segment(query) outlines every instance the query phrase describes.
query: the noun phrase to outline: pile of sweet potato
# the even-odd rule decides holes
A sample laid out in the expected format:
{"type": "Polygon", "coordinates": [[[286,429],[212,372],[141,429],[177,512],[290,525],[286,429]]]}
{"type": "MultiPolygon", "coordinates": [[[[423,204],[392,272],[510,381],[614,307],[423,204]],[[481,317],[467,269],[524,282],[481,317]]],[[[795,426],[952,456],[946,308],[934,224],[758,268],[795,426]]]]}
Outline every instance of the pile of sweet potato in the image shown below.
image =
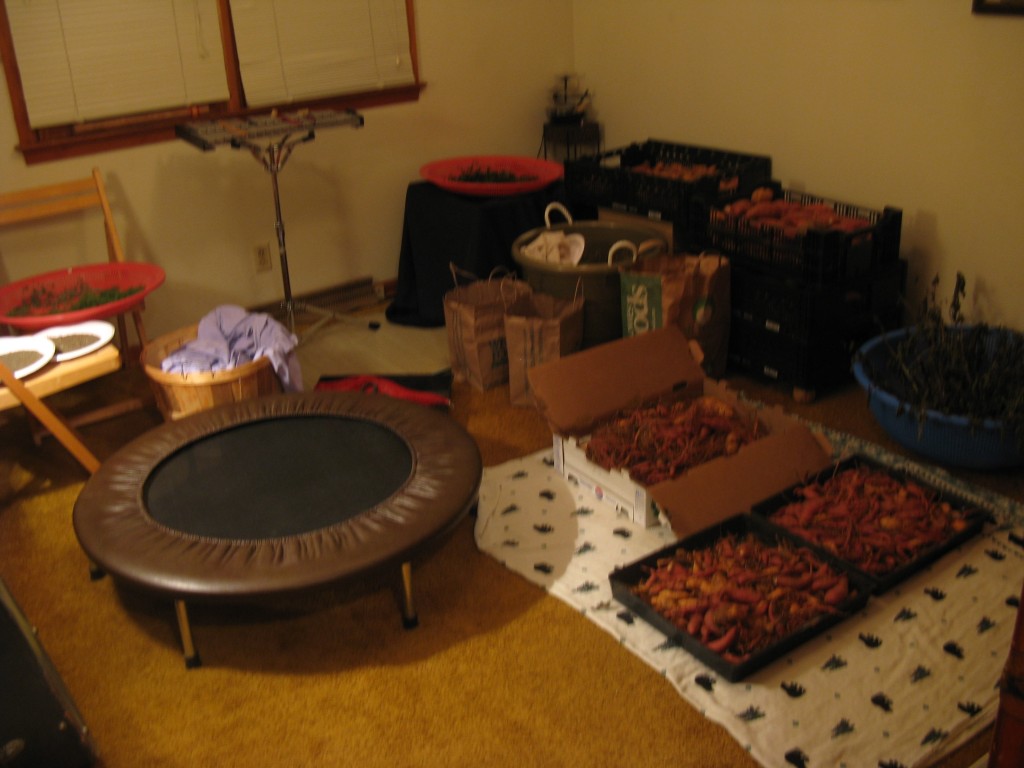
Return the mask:
{"type": "Polygon", "coordinates": [[[968,527],[973,514],[972,510],[956,507],[938,497],[937,493],[910,479],[904,480],[881,469],[866,464],[842,469],[824,479],[802,485],[792,490],[796,500],[779,507],[768,515],[769,520],[807,541],[817,545],[872,576],[884,576],[912,561],[923,552],[944,542],[968,527]]]}
{"type": "Polygon", "coordinates": [[[836,614],[843,603],[856,593],[847,575],[838,571],[805,547],[797,547],[787,542],[769,543],[750,533],[724,535],[706,547],[676,550],[674,556],[660,558],[644,580],[632,588],[634,593],[675,626],[692,636],[731,663],[739,663],[824,616],[836,614]]]}
{"type": "Polygon", "coordinates": [[[584,445],[585,454],[590,461],[607,470],[624,469],[635,482],[648,486],[680,476],[689,469],[716,458],[734,454],[743,446],[764,435],[764,430],[756,419],[748,417],[726,402],[712,396],[701,396],[693,399],[659,404],[629,410],[594,429],[584,445]]]}
{"type": "MultiPolygon", "coordinates": [[[[688,164],[678,161],[660,161],[645,161],[626,168],[631,172],[648,175],[669,180],[691,183],[705,178],[719,176],[719,169],[715,164],[695,163],[688,164]]],[[[740,179],[734,174],[722,174],[719,180],[719,188],[721,192],[736,191],[740,179]]]]}
{"type": "Polygon", "coordinates": [[[785,237],[799,237],[811,230],[851,233],[872,228],[872,222],[865,218],[842,214],[827,202],[807,203],[779,196],[769,187],[762,187],[755,190],[750,197],[737,200],[725,205],[722,209],[713,211],[711,215],[719,220],[729,220],[749,227],[780,231],[785,237]]]}

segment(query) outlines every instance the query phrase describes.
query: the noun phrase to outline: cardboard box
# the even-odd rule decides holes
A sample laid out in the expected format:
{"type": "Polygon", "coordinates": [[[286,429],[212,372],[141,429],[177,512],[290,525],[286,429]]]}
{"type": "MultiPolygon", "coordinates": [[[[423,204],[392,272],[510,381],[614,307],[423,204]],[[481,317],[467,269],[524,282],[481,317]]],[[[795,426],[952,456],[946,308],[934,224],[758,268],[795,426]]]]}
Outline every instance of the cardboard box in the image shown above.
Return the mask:
{"type": "Polygon", "coordinates": [[[528,375],[538,408],[552,429],[556,465],[564,475],[611,502],[640,526],[656,525],[662,513],[678,537],[688,536],[751,508],[755,504],[831,464],[830,448],[806,427],[777,407],[757,409],[755,413],[769,433],[732,456],[716,459],[692,469],[676,479],[645,487],[633,482],[623,470],[607,471],[587,460],[579,443],[594,427],[623,410],[640,407],[665,397],[690,398],[705,394],[715,396],[745,411],[753,410],[723,383],[706,378],[690,351],[690,342],[675,325],[647,333],[601,345],[531,368],[528,375]]]}

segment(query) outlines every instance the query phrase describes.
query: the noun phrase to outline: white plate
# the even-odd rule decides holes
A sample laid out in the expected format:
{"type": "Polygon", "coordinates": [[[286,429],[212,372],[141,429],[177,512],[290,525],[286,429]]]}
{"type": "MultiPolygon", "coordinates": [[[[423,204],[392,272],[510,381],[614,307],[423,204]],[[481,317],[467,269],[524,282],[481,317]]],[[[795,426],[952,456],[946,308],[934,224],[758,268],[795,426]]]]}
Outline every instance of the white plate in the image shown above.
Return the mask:
{"type": "Polygon", "coordinates": [[[54,358],[55,362],[62,362],[80,357],[95,351],[110,342],[114,334],[114,327],[111,323],[100,320],[94,320],[71,325],[55,326],[39,332],[35,336],[46,338],[54,342],[61,337],[78,334],[87,334],[97,337],[95,341],[86,346],[77,349],[55,354],[54,358]]]}
{"type": "Polygon", "coordinates": [[[0,338],[0,356],[16,352],[36,352],[41,356],[31,363],[13,371],[15,378],[20,379],[33,373],[45,366],[53,357],[55,353],[55,346],[50,339],[37,336],[6,336],[0,338]]]}

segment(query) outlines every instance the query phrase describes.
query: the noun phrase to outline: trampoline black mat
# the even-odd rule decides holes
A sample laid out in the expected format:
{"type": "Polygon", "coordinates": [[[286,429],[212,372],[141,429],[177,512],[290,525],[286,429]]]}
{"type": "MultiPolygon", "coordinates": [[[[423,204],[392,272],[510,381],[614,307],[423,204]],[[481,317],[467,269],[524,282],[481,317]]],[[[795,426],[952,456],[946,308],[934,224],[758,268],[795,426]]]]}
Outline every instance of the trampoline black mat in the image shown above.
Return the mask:
{"type": "Polygon", "coordinates": [[[388,427],[348,417],[298,416],[247,423],[213,434],[189,444],[156,466],[145,483],[144,504],[151,517],[164,526],[198,536],[234,539],[265,539],[302,533],[333,525],[379,504],[400,489],[412,473],[412,453],[403,439],[388,427]]]}

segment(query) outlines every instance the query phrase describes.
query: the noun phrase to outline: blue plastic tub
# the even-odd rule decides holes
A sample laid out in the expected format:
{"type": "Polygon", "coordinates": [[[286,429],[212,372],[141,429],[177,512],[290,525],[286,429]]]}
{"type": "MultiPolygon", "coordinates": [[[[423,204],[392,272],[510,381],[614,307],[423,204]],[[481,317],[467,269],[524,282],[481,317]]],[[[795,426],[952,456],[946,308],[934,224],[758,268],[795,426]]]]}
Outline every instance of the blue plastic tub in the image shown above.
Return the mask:
{"type": "Polygon", "coordinates": [[[930,409],[922,420],[912,407],[871,380],[867,368],[882,369],[888,349],[905,338],[909,329],[903,328],[874,337],[865,343],[854,356],[853,371],[855,378],[868,395],[870,409],[875,418],[891,438],[908,449],[941,464],[964,468],[990,470],[1010,468],[1024,464],[1024,455],[1019,437],[1015,432],[1005,429],[1001,421],[989,419],[974,425],[968,417],[944,414],[930,409]]]}

